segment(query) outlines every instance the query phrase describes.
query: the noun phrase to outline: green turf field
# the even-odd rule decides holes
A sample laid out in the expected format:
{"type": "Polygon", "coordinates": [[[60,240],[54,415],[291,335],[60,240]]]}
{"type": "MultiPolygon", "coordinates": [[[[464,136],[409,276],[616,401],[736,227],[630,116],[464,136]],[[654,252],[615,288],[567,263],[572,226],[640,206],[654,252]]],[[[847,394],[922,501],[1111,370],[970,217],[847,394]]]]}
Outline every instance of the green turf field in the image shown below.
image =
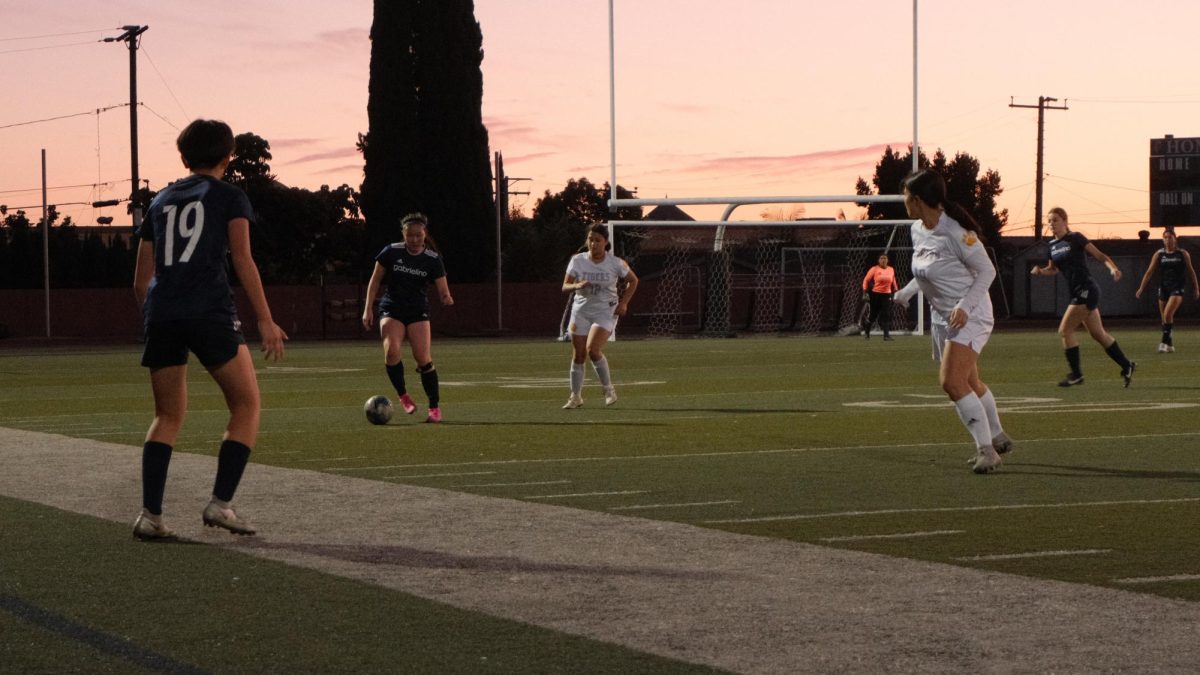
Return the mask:
{"type": "MultiPolygon", "coordinates": [[[[564,411],[569,347],[552,341],[436,341],[433,352],[442,382],[443,424],[422,424],[424,409],[377,428],[364,421],[361,404],[373,393],[391,396],[375,342],[292,344],[285,363],[259,367],[265,411],[255,462],[678,522],[746,533],[1200,601],[1200,458],[1200,332],[1177,331],[1175,354],[1157,355],[1158,331],[1126,329],[1115,333],[1138,367],[1132,388],[1123,389],[1117,367],[1086,336],[1082,348],[1086,384],[1064,390],[1054,385],[1066,368],[1053,329],[994,334],[982,361],[982,373],[999,400],[1002,421],[1018,447],[995,474],[977,477],[968,468],[973,445],[939,388],[927,338],[742,338],[727,340],[623,340],[607,348],[621,400],[606,409],[589,366],[584,408],[564,411]]],[[[353,670],[343,640],[378,640],[381,617],[430,616],[404,645],[386,641],[361,656],[363,673],[400,659],[411,672],[654,671],[690,666],[457,610],[345,580],[195,545],[139,548],[129,541],[127,527],[0,498],[4,533],[62,531],[36,550],[0,546],[0,635],[0,662],[16,663],[19,671],[126,670],[131,658],[107,648],[102,637],[135,642],[148,673],[163,663],[227,671],[238,657],[212,645],[242,635],[259,636],[244,669],[252,672],[353,670]],[[214,634],[214,618],[184,614],[178,607],[214,594],[236,603],[252,617],[232,638],[214,634]],[[188,568],[218,564],[230,574],[201,582],[188,568]],[[132,580],[175,589],[167,599],[132,580]],[[295,632],[277,627],[281,617],[300,618],[295,632]]],[[[0,348],[0,425],[139,446],[152,412],[148,383],[134,349],[0,348]]],[[[176,449],[215,455],[226,412],[216,386],[197,367],[192,374],[189,417],[176,449]]],[[[418,378],[409,368],[410,392],[423,404],[418,378]]]]}

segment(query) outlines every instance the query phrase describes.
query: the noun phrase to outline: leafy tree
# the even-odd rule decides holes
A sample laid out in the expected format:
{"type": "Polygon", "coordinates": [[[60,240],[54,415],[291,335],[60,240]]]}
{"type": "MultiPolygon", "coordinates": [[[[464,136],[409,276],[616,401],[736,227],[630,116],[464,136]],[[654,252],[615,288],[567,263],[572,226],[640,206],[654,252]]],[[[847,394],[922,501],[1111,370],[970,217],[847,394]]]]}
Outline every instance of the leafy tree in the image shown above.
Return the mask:
{"type": "MultiPolygon", "coordinates": [[[[981,226],[985,239],[994,246],[999,244],[1003,227],[1007,224],[1008,209],[996,211],[996,199],[1003,191],[998,173],[992,169],[979,176],[980,165],[977,159],[967,153],[959,152],[949,161],[942,150],[938,149],[931,162],[923,152],[918,156],[918,166],[938,172],[946,182],[948,199],[957,203],[974,216],[981,226]]],[[[856,181],[856,194],[902,194],[901,181],[912,171],[912,147],[903,155],[896,153],[890,146],[885,149],[872,178],[873,191],[862,177],[856,181]]],[[[872,219],[902,219],[907,217],[903,204],[868,204],[868,217],[872,219]]]]}
{"type": "MultiPolygon", "coordinates": [[[[535,204],[531,218],[512,217],[503,230],[503,262],[505,279],[511,281],[549,281],[561,279],[570,256],[582,249],[588,227],[610,219],[607,203],[610,192],[609,183],[598,188],[586,178],[570,179],[562,191],[552,194],[547,190],[535,204]]],[[[642,207],[625,207],[610,218],[624,220],[641,220],[642,207]]],[[[630,198],[632,194],[620,186],[617,191],[620,198],[630,198]]]]}
{"type": "Polygon", "coordinates": [[[268,141],[253,133],[247,132],[235,136],[235,156],[228,166],[225,177],[226,180],[245,189],[251,182],[270,182],[275,180],[276,176],[272,173],[268,162],[273,159],[268,141]]]}
{"type": "Polygon", "coordinates": [[[371,35],[372,44],[368,107],[369,132],[358,141],[365,158],[362,207],[367,220],[367,246],[361,263],[366,264],[380,247],[399,238],[399,220],[406,212],[421,211],[429,216],[431,231],[447,259],[451,280],[475,281],[487,278],[494,262],[492,229],[494,221],[487,131],[482,124],[482,37],[471,0],[376,0],[371,35]]]}

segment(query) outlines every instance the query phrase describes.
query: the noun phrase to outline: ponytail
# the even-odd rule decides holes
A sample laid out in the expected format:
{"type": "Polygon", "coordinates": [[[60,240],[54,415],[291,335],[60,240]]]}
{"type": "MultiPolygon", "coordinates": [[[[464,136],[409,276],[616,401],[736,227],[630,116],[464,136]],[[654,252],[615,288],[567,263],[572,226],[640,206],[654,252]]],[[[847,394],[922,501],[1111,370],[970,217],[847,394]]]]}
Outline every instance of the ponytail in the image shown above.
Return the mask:
{"type": "Polygon", "coordinates": [[[945,182],[941,175],[931,170],[925,169],[911,173],[902,180],[902,191],[906,190],[912,195],[931,207],[941,207],[947,215],[959,223],[963,228],[976,234],[980,240],[984,240],[981,226],[969,212],[958,204],[947,199],[947,192],[945,182]]]}

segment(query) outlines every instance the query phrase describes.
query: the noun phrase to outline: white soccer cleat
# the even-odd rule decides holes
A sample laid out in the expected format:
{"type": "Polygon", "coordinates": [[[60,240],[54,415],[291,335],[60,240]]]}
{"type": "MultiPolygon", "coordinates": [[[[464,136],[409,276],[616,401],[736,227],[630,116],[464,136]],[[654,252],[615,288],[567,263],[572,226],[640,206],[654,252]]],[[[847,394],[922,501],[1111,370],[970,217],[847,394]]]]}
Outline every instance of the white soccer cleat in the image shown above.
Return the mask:
{"type": "Polygon", "coordinates": [[[992,438],[992,446],[996,453],[1002,455],[1010,453],[1014,448],[1014,442],[1004,431],[992,438]]]}
{"type": "Polygon", "coordinates": [[[1002,460],[1000,456],[991,445],[978,448],[975,460],[972,467],[973,472],[977,474],[985,474],[992,471],[999,466],[1002,460]]]}
{"type": "Polygon", "coordinates": [[[1168,353],[1169,351],[1168,345],[1164,343],[1160,343],[1157,350],[1158,353],[1168,353]]]}
{"type": "Polygon", "coordinates": [[[606,406],[610,406],[616,403],[618,399],[616,392],[614,387],[610,386],[604,389],[604,400],[606,406]]]}
{"type": "Polygon", "coordinates": [[[572,394],[567,401],[562,407],[562,409],[574,409],[582,407],[584,403],[582,397],[572,394]]]}
{"type": "Polygon", "coordinates": [[[1173,345],[1166,345],[1166,352],[1169,353],[1174,353],[1175,351],[1173,345]]]}

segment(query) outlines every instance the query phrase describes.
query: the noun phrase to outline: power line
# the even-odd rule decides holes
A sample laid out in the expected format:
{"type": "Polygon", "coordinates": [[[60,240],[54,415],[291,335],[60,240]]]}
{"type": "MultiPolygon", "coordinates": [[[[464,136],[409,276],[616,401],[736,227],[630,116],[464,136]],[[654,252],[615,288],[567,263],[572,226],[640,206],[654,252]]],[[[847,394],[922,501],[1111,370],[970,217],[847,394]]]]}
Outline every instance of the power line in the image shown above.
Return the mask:
{"type": "Polygon", "coordinates": [[[1114,185],[1069,178],[1061,176],[1046,174],[1046,178],[1055,178],[1062,180],[1117,189],[1146,193],[1150,191],[1147,190],[1114,185]]]}
{"type": "Polygon", "coordinates": [[[95,40],[93,41],[70,43],[37,47],[32,47],[7,50],[0,50],[0,54],[5,54],[32,51],[53,49],[91,44],[101,41],[99,40],[95,40]]]}
{"type": "Polygon", "coordinates": [[[24,40],[42,39],[55,37],[70,36],[103,32],[110,30],[109,28],[104,28],[87,31],[83,31],[49,34],[30,36],[24,36],[0,38],[0,42],[24,40]]]}
{"type": "Polygon", "coordinates": [[[1083,98],[1074,98],[1070,100],[1094,103],[1137,104],[1145,104],[1200,103],[1199,99],[1115,99],[1083,98]]]}
{"type": "MultiPolygon", "coordinates": [[[[144,46],[141,46],[139,41],[139,47],[165,87],[181,110],[184,114],[186,119],[192,117],[184,107],[152,59],[144,46]]],[[[168,121],[168,124],[177,129],[179,128],[168,121]]],[[[167,119],[163,118],[165,122],[167,119]]]]}
{"type": "Polygon", "coordinates": [[[130,106],[127,102],[85,112],[27,121],[0,126],[0,129],[4,129],[35,124],[53,121],[86,115],[97,114],[118,108],[130,106]]]}
{"type": "Polygon", "coordinates": [[[179,127],[177,126],[168,119],[154,110],[144,103],[140,102],[139,101],[139,105],[159,118],[167,124],[178,131],[179,127]]]}
{"type": "MultiPolygon", "coordinates": [[[[47,187],[46,190],[59,190],[85,188],[112,187],[119,183],[126,181],[130,179],[123,179],[119,180],[96,183],[47,187]]],[[[22,189],[0,190],[0,194],[16,194],[41,191],[41,187],[36,188],[22,189]]]]}

